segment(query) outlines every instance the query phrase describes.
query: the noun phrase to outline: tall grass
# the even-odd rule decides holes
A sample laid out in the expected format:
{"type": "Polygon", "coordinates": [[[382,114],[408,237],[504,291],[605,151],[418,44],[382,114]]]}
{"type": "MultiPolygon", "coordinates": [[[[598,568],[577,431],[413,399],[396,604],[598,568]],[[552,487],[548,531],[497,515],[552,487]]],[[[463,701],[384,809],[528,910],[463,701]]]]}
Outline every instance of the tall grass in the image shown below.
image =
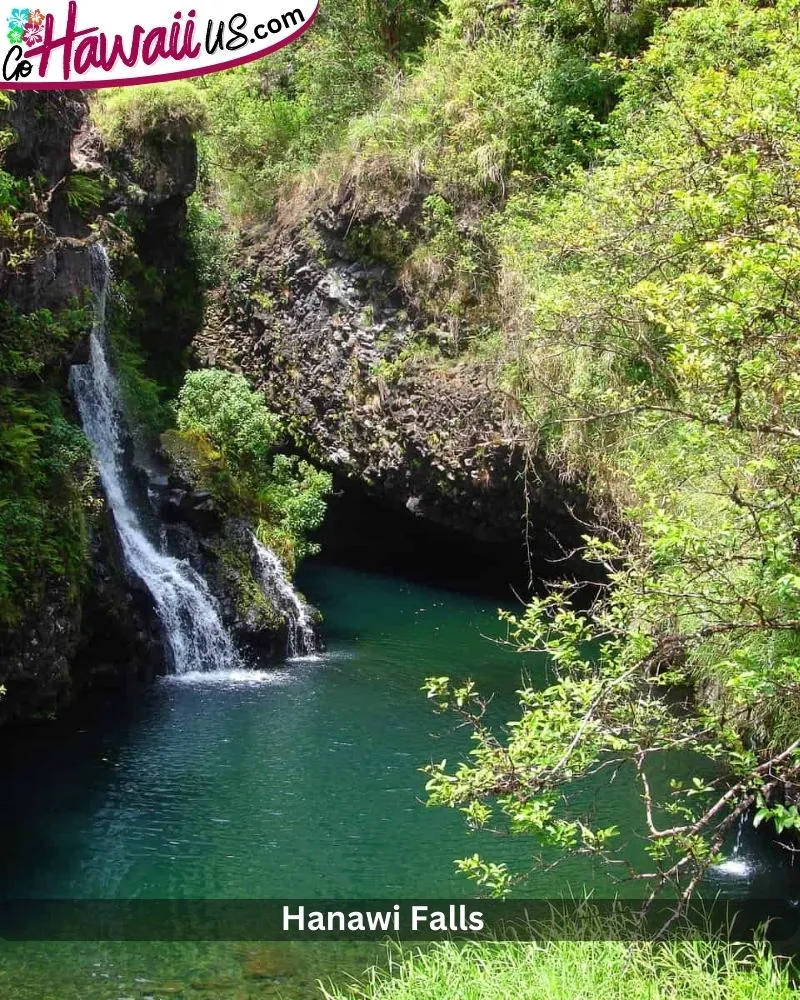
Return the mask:
{"type": "Polygon", "coordinates": [[[119,149],[135,141],[152,140],[169,141],[195,134],[207,123],[207,111],[203,94],[189,81],[179,81],[171,83],[96,91],[92,101],[92,114],[94,122],[110,147],[119,149]]]}
{"type": "Polygon", "coordinates": [[[450,942],[437,943],[430,950],[391,954],[389,969],[371,968],[362,982],[345,988],[321,987],[325,1000],[797,1000],[788,972],[778,967],[765,946],[741,946],[695,941],[662,944],[644,943],[632,944],[619,941],[536,941],[532,942],[472,943],[461,945],[450,942]]]}

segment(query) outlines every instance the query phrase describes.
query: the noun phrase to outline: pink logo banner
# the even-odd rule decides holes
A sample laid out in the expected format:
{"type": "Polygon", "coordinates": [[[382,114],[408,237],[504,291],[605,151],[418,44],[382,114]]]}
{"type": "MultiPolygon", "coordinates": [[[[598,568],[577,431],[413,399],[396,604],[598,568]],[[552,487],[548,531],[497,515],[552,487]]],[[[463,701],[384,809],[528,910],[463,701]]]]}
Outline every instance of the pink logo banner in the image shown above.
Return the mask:
{"type": "Polygon", "coordinates": [[[0,89],[89,89],[166,81],[207,74],[258,59],[292,42],[311,26],[318,10],[318,0],[191,0],[184,9],[158,0],[139,0],[135,3],[110,3],[106,0],[45,0],[46,7],[8,7],[0,42],[0,89]]]}

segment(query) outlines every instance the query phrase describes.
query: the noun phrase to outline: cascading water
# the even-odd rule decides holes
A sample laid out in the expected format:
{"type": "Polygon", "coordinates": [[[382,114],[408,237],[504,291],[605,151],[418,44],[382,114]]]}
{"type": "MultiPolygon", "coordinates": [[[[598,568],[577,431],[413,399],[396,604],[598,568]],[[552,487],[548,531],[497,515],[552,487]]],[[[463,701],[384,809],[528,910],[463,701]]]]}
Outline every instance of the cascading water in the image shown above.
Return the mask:
{"type": "Polygon", "coordinates": [[[265,595],[286,618],[288,627],[286,652],[288,657],[314,654],[317,650],[317,638],[311,620],[309,608],[300,598],[287,578],[281,562],[275,553],[261,543],[253,535],[253,544],[260,583],[265,595]]]}
{"type": "Polygon", "coordinates": [[[129,569],[147,588],[152,596],[164,633],[175,673],[203,670],[219,670],[240,666],[240,659],[221,621],[213,598],[205,581],[190,565],[159,550],[148,538],[130,497],[125,469],[122,410],[118,385],[107,356],[105,322],[110,270],[107,254],[99,243],[90,247],[95,311],[94,323],[90,338],[90,359],[88,364],[72,366],[70,382],[78,407],[84,431],[91,444],[95,460],[116,525],[126,563],[129,569]]]}
{"type": "Polygon", "coordinates": [[[745,812],[739,818],[737,825],[737,830],[732,854],[719,864],[714,866],[714,870],[720,875],[739,878],[746,878],[753,874],[752,864],[742,852],[742,843],[744,830],[750,820],[745,812]]]}

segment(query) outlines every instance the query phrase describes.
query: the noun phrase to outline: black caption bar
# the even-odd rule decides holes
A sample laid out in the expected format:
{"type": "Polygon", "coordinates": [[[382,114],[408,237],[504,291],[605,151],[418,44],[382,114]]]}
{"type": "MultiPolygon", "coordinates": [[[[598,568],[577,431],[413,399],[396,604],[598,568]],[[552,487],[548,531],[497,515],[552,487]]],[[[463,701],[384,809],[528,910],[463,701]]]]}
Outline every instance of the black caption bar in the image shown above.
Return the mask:
{"type": "Polygon", "coordinates": [[[733,940],[747,940],[768,921],[767,934],[772,941],[800,942],[800,903],[787,900],[756,900],[693,901],[679,920],[673,919],[676,903],[666,900],[656,901],[643,914],[641,901],[487,900],[137,900],[0,900],[0,938],[8,940],[117,941],[231,941],[396,940],[481,939],[647,939],[666,932],[669,937],[698,938],[721,933],[733,940]]]}

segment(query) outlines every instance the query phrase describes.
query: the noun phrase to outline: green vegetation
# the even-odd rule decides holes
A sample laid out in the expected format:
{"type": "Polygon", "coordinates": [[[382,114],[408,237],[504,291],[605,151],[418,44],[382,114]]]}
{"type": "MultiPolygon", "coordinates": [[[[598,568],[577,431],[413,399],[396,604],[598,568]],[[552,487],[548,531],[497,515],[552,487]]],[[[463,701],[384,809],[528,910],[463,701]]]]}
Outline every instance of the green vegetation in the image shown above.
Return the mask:
{"type": "Polygon", "coordinates": [[[215,369],[206,369],[188,373],[178,397],[177,412],[178,431],[165,435],[163,440],[168,451],[190,477],[206,486],[230,511],[247,516],[254,521],[258,538],[278,553],[291,573],[298,560],[319,549],[308,537],[322,522],[325,512],[325,497],[332,485],[330,474],[317,469],[302,459],[276,452],[286,435],[279,417],[267,410],[261,395],[250,390],[243,376],[215,369]]]}
{"type": "Polygon", "coordinates": [[[787,972],[776,969],[766,949],[737,947],[697,942],[657,945],[602,941],[511,942],[458,944],[441,942],[424,951],[393,956],[388,970],[371,970],[363,984],[346,989],[322,989],[326,1000],[505,1000],[512,997],[521,1000],[729,1000],[789,1000],[796,995],[787,972]]]}
{"type": "Polygon", "coordinates": [[[378,158],[384,170],[407,183],[417,174],[433,180],[435,192],[453,202],[475,196],[485,200],[501,192],[505,177],[517,170],[550,177],[575,162],[585,162],[604,135],[600,120],[610,101],[616,77],[611,64],[576,59],[569,49],[550,40],[536,21],[524,18],[510,29],[507,17],[488,15],[479,38],[471,45],[463,44],[463,15],[456,13],[444,24],[442,34],[426,48],[424,62],[405,87],[392,94],[374,112],[354,122],[348,130],[348,148],[363,161],[378,158]]]}
{"type": "MultiPolygon", "coordinates": [[[[12,272],[32,258],[39,238],[29,219],[27,224],[21,224],[19,216],[22,210],[28,207],[31,186],[2,167],[5,151],[13,140],[13,132],[0,120],[0,264],[12,272]]],[[[11,107],[11,98],[5,93],[0,93],[0,119],[11,107]]]]}
{"type": "Polygon", "coordinates": [[[209,125],[201,135],[200,150],[206,191],[221,201],[233,216],[248,216],[273,204],[278,186],[295,179],[298,170],[315,165],[322,152],[338,144],[350,119],[371,107],[390,88],[402,68],[412,65],[428,32],[433,28],[439,4],[418,0],[341,0],[322,6],[313,29],[295,45],[264,60],[198,80],[196,85],[205,100],[209,125]]]}
{"type": "Polygon", "coordinates": [[[65,189],[67,203],[70,209],[84,215],[99,208],[105,200],[106,193],[104,185],[100,180],[83,174],[73,173],[66,180],[65,189]]]}
{"type": "Polygon", "coordinates": [[[202,290],[208,290],[219,286],[223,279],[233,251],[233,235],[226,229],[221,212],[207,206],[199,194],[195,192],[187,201],[186,231],[185,236],[188,249],[188,255],[199,285],[202,290]]]}
{"type": "Polygon", "coordinates": [[[44,309],[26,315],[5,302],[0,309],[0,532],[0,627],[9,628],[18,622],[43,593],[49,579],[62,579],[70,595],[76,596],[84,575],[86,538],[83,511],[91,481],[87,463],[89,449],[80,431],[65,419],[58,392],[43,383],[50,366],[56,364],[86,329],[89,311],[76,304],[56,315],[44,309]]]}
{"type": "Polygon", "coordinates": [[[42,596],[51,580],[60,580],[69,597],[76,598],[85,575],[86,563],[86,537],[84,512],[93,478],[88,465],[88,446],[80,430],[64,418],[58,395],[52,392],[15,389],[0,385],[0,627],[7,629],[17,624],[42,596]]]}
{"type": "Polygon", "coordinates": [[[132,141],[168,142],[175,138],[195,134],[207,122],[203,98],[190,82],[180,81],[166,84],[99,90],[93,97],[93,119],[109,146],[119,149],[132,141]]]}
{"type": "Polygon", "coordinates": [[[177,394],[189,361],[187,348],[203,321],[203,291],[214,268],[224,266],[223,260],[214,256],[222,241],[210,212],[196,212],[190,205],[185,224],[175,229],[166,245],[162,234],[148,228],[147,213],[134,210],[114,215],[118,245],[111,246],[114,276],[107,312],[108,333],[131,424],[141,425],[143,432],[155,437],[171,423],[173,417],[166,403],[177,394]]]}
{"type": "MultiPolygon", "coordinates": [[[[38,603],[54,580],[60,581],[59,592],[76,599],[86,572],[86,534],[85,515],[92,479],[88,464],[88,446],[82,434],[65,416],[56,373],[89,325],[89,310],[75,300],[57,313],[43,308],[28,313],[6,300],[0,302],[0,630],[12,629],[38,603]]],[[[10,277],[33,257],[42,238],[29,219],[21,220],[22,213],[30,207],[31,187],[0,167],[0,258],[6,276],[10,277]]],[[[9,130],[0,131],[0,156],[13,138],[9,130]]],[[[0,111],[8,108],[10,99],[0,94],[0,111]]]]}
{"type": "MultiPolygon", "coordinates": [[[[506,738],[495,738],[483,725],[481,696],[470,687],[435,678],[428,691],[442,707],[453,707],[475,731],[476,748],[455,774],[443,766],[431,769],[431,800],[463,809],[473,826],[504,824],[560,847],[612,856],[616,829],[600,830],[563,807],[562,788],[612,757],[635,771],[642,795],[642,814],[655,886],[689,894],[716,860],[734,823],[755,808],[783,831],[797,829],[796,814],[781,793],[800,773],[796,726],[800,695],[797,483],[800,431],[796,394],[797,206],[798,125],[793,108],[800,69],[795,3],[761,6],[718,0],[702,8],[674,12],[643,57],[630,67],[608,127],[615,144],[591,170],[575,170],[547,190],[514,194],[493,220],[509,349],[497,377],[517,401],[534,449],[588,482],[600,501],[631,527],[586,535],[586,558],[606,566],[611,590],[588,614],[575,611],[567,583],[517,617],[506,616],[511,644],[550,653],[554,672],[545,688],[520,693],[520,717],[506,738]],[[652,780],[662,755],[677,745],[701,755],[696,780],[656,794],[652,780]],[[702,778],[708,758],[716,763],[716,778],[702,778]]],[[[478,859],[464,859],[461,868],[498,893],[506,891],[516,874],[478,859]]]]}

